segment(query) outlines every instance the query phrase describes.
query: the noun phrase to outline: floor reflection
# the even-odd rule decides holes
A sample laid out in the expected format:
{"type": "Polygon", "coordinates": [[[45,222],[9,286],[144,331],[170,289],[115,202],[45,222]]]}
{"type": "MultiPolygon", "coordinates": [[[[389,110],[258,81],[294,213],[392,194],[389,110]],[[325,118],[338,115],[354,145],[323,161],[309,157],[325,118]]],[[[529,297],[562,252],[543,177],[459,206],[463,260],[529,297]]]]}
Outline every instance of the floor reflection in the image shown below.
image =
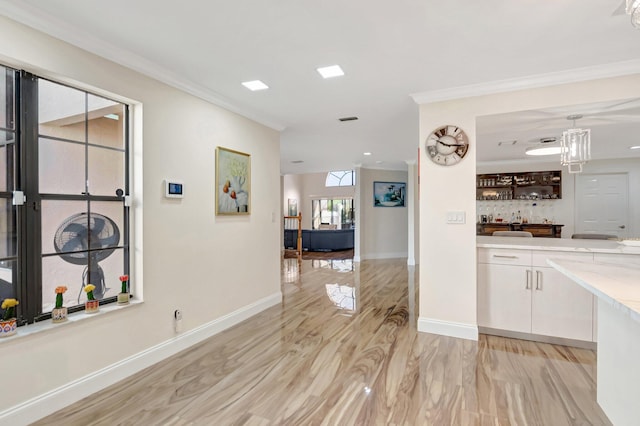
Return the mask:
{"type": "Polygon", "coordinates": [[[326,268],[335,270],[339,272],[352,272],[354,269],[354,264],[353,259],[340,259],[338,260],[311,260],[311,264],[312,268],[326,268]]]}
{"type": "Polygon", "coordinates": [[[349,313],[355,313],[357,304],[356,288],[348,285],[332,284],[326,284],[325,286],[328,297],[337,307],[342,309],[349,313]]]}

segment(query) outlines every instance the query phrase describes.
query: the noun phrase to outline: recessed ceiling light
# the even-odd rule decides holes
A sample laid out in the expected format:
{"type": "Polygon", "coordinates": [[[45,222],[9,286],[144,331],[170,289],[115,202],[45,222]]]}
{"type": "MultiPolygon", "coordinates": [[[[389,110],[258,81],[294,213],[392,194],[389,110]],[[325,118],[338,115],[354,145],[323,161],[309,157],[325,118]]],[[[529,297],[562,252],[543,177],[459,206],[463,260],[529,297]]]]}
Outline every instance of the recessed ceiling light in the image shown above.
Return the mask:
{"type": "Polygon", "coordinates": [[[344,72],[339,65],[334,65],[330,66],[318,68],[317,69],[317,70],[321,75],[325,79],[344,75],[344,72]]]}
{"type": "Polygon", "coordinates": [[[640,149],[640,145],[637,145],[629,147],[629,149],[635,150],[636,149],[640,149]]]}
{"type": "Polygon", "coordinates": [[[554,155],[562,153],[562,148],[559,146],[548,146],[546,147],[537,147],[527,148],[525,152],[526,155],[537,156],[554,155]]]}
{"type": "Polygon", "coordinates": [[[371,156],[373,154],[370,152],[364,152],[363,155],[367,156],[371,156]]]}
{"type": "Polygon", "coordinates": [[[255,81],[251,81],[243,82],[242,85],[252,91],[264,90],[269,88],[266,84],[259,80],[253,80],[255,81]]]}

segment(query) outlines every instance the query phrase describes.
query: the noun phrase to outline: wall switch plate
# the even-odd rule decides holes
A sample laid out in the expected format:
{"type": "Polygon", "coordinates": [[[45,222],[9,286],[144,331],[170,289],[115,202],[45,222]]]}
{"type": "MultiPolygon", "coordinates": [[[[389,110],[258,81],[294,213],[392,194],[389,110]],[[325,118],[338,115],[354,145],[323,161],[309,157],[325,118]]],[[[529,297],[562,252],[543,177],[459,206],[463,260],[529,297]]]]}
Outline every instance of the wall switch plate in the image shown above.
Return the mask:
{"type": "Polygon", "coordinates": [[[466,222],[466,213],[463,211],[448,211],[446,214],[446,223],[449,224],[465,224],[466,222]]]}

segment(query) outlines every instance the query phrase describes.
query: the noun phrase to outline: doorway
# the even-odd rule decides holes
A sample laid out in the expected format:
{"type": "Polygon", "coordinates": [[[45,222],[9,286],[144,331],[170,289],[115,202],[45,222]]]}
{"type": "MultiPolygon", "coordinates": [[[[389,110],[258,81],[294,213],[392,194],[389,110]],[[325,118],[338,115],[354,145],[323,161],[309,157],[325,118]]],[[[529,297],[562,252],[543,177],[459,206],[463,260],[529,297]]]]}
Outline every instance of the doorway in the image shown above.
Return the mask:
{"type": "Polygon", "coordinates": [[[620,238],[628,236],[629,224],[629,186],[627,173],[617,173],[613,174],[581,174],[576,176],[575,201],[576,233],[594,233],[615,235],[620,238]]]}

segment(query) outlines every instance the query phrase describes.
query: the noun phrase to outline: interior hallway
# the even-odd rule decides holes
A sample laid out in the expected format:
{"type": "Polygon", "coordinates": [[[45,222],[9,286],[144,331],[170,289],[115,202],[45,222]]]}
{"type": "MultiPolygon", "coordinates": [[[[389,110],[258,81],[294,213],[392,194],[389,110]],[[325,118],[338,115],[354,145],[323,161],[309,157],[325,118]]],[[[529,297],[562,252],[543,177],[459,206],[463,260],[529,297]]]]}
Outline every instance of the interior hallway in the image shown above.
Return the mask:
{"type": "Polygon", "coordinates": [[[300,268],[296,259],[282,259],[283,302],[206,341],[40,421],[39,425],[298,425],[315,424],[338,425],[475,425],[519,424],[540,425],[586,424],[605,425],[609,423],[595,401],[596,362],[594,351],[481,335],[479,343],[416,332],[417,268],[407,267],[405,259],[364,261],[356,264],[349,260],[303,260],[300,268]]]}

